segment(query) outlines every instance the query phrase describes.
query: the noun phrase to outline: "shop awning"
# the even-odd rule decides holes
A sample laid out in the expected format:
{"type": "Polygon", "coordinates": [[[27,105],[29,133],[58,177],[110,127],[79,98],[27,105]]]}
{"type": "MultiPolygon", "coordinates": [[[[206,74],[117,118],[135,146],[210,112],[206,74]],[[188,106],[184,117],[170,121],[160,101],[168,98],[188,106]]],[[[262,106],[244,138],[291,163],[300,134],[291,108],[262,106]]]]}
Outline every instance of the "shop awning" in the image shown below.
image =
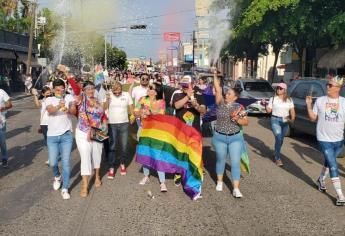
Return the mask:
{"type": "Polygon", "coordinates": [[[16,57],[14,53],[12,52],[14,51],[5,50],[1,50],[0,48],[0,59],[16,59],[16,57]]]}
{"type": "Polygon", "coordinates": [[[345,65],[345,48],[340,48],[342,49],[332,49],[330,50],[325,54],[321,57],[318,63],[318,68],[333,68],[331,69],[343,68],[345,65]]]}
{"type": "MultiPolygon", "coordinates": [[[[28,63],[28,56],[25,54],[18,54],[18,61],[19,61],[27,65],[28,63]]],[[[37,58],[36,58],[32,56],[31,59],[31,67],[41,67],[41,66],[38,62],[37,58]]]]}

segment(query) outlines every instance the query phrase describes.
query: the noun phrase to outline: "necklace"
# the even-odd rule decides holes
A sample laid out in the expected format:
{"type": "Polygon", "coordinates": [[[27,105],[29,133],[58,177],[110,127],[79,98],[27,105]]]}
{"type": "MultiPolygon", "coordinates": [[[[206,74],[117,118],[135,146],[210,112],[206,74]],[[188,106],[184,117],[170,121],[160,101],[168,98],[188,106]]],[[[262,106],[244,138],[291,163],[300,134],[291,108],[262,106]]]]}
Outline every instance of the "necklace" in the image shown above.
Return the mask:
{"type": "MultiPolygon", "coordinates": [[[[339,109],[339,97],[337,98],[336,99],[337,100],[335,106],[331,106],[331,108],[332,112],[337,113],[339,109]]],[[[333,98],[327,97],[327,104],[335,104],[331,102],[331,101],[329,100],[333,98]]],[[[336,98],[332,99],[334,100],[334,99],[336,98]]]]}

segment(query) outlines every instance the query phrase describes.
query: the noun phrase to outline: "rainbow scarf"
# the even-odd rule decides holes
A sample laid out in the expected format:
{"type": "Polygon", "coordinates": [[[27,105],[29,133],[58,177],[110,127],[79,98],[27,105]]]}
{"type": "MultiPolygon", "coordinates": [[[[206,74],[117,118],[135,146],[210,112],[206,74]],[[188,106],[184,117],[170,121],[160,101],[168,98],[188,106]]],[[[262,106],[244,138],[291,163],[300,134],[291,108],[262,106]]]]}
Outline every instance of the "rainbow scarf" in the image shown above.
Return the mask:
{"type": "Polygon", "coordinates": [[[182,175],[182,183],[185,193],[194,200],[200,196],[203,176],[202,153],[202,136],[197,130],[192,127],[188,126],[183,122],[173,116],[163,115],[152,115],[143,121],[140,135],[139,144],[137,145],[136,160],[139,163],[150,168],[167,173],[178,174],[182,175]]]}

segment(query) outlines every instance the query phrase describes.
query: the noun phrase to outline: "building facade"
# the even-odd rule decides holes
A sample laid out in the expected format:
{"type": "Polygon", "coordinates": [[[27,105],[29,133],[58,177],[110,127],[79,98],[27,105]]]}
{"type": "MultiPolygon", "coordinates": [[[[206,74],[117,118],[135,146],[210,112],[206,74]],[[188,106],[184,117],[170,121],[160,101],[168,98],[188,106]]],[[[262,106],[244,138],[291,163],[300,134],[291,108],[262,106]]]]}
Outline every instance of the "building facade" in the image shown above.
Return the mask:
{"type": "MultiPolygon", "coordinates": [[[[27,59],[28,53],[29,37],[27,36],[3,30],[0,30],[0,87],[10,93],[15,92],[24,91],[24,86],[22,78],[26,71],[27,59]]],[[[39,65],[37,61],[36,55],[38,52],[37,44],[34,42],[32,54],[32,60],[31,65],[33,68],[32,72],[33,78],[37,78],[36,72],[39,65]]]]}

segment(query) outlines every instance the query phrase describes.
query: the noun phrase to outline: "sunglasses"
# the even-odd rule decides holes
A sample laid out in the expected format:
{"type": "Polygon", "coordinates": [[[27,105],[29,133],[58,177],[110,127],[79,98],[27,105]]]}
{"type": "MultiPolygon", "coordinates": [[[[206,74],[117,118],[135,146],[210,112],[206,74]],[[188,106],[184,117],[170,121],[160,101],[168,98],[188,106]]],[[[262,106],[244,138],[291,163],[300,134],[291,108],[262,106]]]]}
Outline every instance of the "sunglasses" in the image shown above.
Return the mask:
{"type": "Polygon", "coordinates": [[[333,84],[329,83],[328,83],[325,85],[329,88],[336,87],[340,87],[333,84]]]}
{"type": "Polygon", "coordinates": [[[141,81],[149,81],[149,78],[148,77],[145,77],[141,78],[141,81]]]}
{"type": "Polygon", "coordinates": [[[285,89],[281,87],[277,87],[277,90],[283,90],[285,89]]]}
{"type": "Polygon", "coordinates": [[[157,89],[153,86],[149,86],[149,90],[155,90],[157,89]]]}
{"type": "Polygon", "coordinates": [[[184,89],[188,89],[189,87],[189,83],[180,83],[180,86],[184,89]]]}

